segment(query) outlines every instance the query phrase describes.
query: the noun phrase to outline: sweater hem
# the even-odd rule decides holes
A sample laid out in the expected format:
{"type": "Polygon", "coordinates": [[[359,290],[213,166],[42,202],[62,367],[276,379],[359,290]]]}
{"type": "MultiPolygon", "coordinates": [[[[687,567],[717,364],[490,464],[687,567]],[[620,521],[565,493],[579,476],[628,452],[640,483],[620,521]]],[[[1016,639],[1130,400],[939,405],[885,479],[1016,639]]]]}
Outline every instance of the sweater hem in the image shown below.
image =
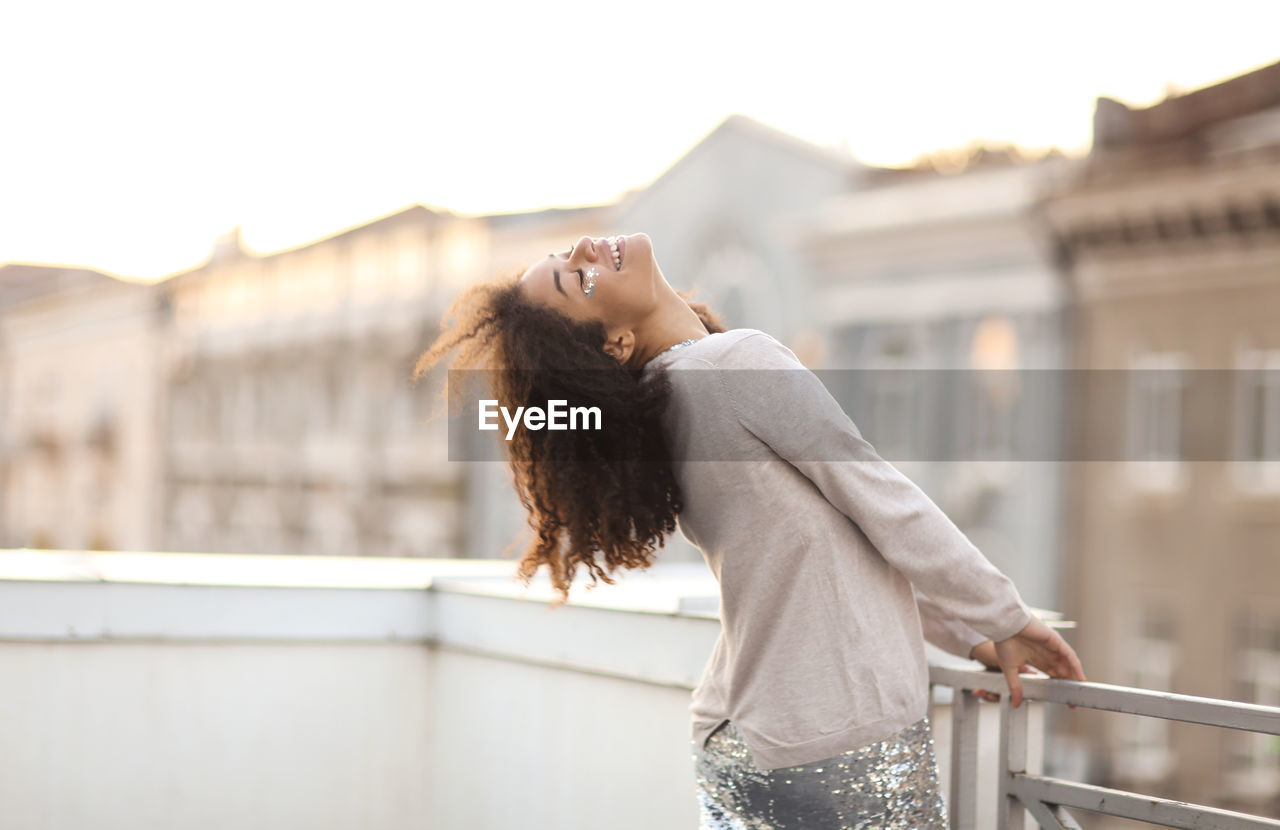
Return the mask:
{"type": "Polygon", "coordinates": [[[920,702],[899,715],[868,724],[860,724],[845,730],[800,743],[776,746],[763,745],[749,727],[743,728],[742,723],[735,723],[747,746],[753,764],[762,771],[767,771],[825,760],[848,751],[861,748],[886,739],[925,717],[928,711],[928,697],[924,696],[920,702]]]}

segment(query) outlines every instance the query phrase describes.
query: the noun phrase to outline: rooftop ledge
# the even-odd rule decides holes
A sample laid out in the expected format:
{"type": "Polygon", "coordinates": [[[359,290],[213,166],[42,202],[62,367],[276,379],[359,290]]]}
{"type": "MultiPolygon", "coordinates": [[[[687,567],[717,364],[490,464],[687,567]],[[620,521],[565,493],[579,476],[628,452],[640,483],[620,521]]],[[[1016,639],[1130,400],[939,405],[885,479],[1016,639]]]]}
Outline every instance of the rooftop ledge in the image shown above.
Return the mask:
{"type": "MultiPolygon", "coordinates": [[[[75,551],[21,549],[0,551],[0,582],[108,583],[183,586],[224,586],[278,588],[426,590],[549,603],[556,595],[544,570],[535,576],[527,587],[516,578],[516,561],[479,559],[410,559],[402,558],[75,551]]],[[[702,563],[660,563],[647,570],[616,574],[614,584],[591,585],[585,569],[579,568],[566,606],[602,608],[640,612],[718,616],[718,584],[702,563]]]]}
{"type": "MultiPolygon", "coordinates": [[[[704,563],[659,563],[646,570],[617,574],[615,584],[591,584],[585,569],[580,569],[566,604],[551,607],[555,594],[544,569],[526,587],[517,579],[515,560],[413,559],[213,554],[22,550],[0,551],[0,642],[282,643],[411,643],[661,685],[694,688],[720,629],[718,584],[704,563]]],[[[924,643],[930,663],[974,668],[980,665],[924,643]]],[[[1032,609],[1053,627],[1073,627],[1058,612],[1032,609]]]]}
{"type": "MultiPolygon", "coordinates": [[[[16,549],[0,551],[0,582],[53,582],[304,588],[425,590],[548,603],[556,596],[544,569],[526,586],[518,580],[514,560],[302,556],[16,549]]],[[[584,568],[579,569],[565,607],[583,607],[718,618],[719,586],[703,563],[657,563],[651,569],[615,574],[615,584],[592,584],[584,568]]],[[[1034,612],[1054,628],[1073,628],[1075,622],[1062,620],[1062,613],[1033,607],[1034,612]]]]}

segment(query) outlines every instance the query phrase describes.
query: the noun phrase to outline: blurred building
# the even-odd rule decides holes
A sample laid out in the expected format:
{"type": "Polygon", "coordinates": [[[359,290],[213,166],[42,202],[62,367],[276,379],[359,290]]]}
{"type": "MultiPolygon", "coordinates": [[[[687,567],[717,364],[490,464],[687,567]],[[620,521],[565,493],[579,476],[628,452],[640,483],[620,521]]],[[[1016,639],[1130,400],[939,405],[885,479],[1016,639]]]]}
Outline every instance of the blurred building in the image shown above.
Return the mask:
{"type": "MultiPolygon", "coordinates": [[[[1039,315],[1052,313],[1052,286],[1038,269],[1043,257],[1031,235],[1022,213],[1039,174],[1018,170],[926,182],[887,181],[845,153],[818,147],[743,116],[728,117],[651,183],[608,205],[467,217],[417,206],[288,250],[262,256],[245,248],[237,230],[220,239],[206,262],[155,285],[159,341],[153,365],[160,391],[136,403],[158,427],[153,468],[157,483],[150,537],[130,545],[176,551],[492,557],[512,554],[527,542],[528,529],[504,463],[451,463],[445,456],[445,419],[426,420],[440,405],[441,374],[416,387],[408,380],[413,360],[434,338],[443,310],[462,287],[481,279],[519,270],[582,236],[644,231],[652,237],[667,278],[720,312],[730,327],[761,327],[791,346],[807,365],[859,365],[868,359],[849,344],[863,321],[875,328],[886,321],[853,295],[867,284],[862,274],[834,266],[815,250],[849,245],[850,262],[893,270],[914,259],[918,271],[958,254],[964,261],[952,273],[983,274],[963,311],[953,306],[934,355],[957,349],[990,360],[993,348],[1026,365],[1052,360],[1058,337],[1039,315]],[[902,225],[892,243],[880,232],[832,229],[836,214],[937,203],[942,186],[965,203],[1005,199],[977,220],[960,213],[902,225]],[[1008,306],[1036,309],[1015,328],[1007,317],[982,316],[1008,306]],[[884,251],[899,243],[902,261],[877,260],[866,241],[884,251]],[[997,229],[976,241],[973,222],[997,229]]],[[[976,540],[1037,602],[1052,606],[1051,579],[1041,573],[1053,557],[1025,565],[1009,552],[1026,535],[1054,539],[1051,518],[1040,517],[976,540]]],[[[930,482],[930,465],[920,471],[922,483],[937,495],[945,483],[952,491],[945,507],[976,533],[999,522],[976,515],[994,510],[1016,517],[1025,512],[992,506],[984,481],[930,482]]],[[[919,296],[924,279],[877,281],[883,300],[924,320],[934,314],[919,296]]],[[[668,540],[664,560],[700,561],[700,554],[677,533],[668,540]]],[[[1024,501],[1053,494],[1028,486],[1024,501]]]]}
{"type": "Polygon", "coordinates": [[[1034,160],[983,151],[966,160],[962,170],[944,173],[928,161],[915,168],[878,171],[869,187],[829,199],[798,234],[797,252],[809,265],[815,281],[813,321],[826,335],[830,387],[854,389],[844,376],[856,382],[857,394],[838,395],[865,437],[884,456],[925,490],[994,564],[1011,577],[1029,603],[1059,608],[1060,476],[1053,443],[1062,426],[1060,380],[1065,348],[1065,295],[1055,243],[1037,207],[1043,193],[1072,170],[1075,161],[1055,156],[1034,160]]]}
{"type": "Polygon", "coordinates": [[[820,147],[742,115],[729,116],[650,184],[619,203],[613,223],[620,232],[644,231],[650,235],[665,277],[676,287],[695,290],[694,298],[706,302],[723,317],[728,327],[761,328],[816,360],[821,356],[806,345],[819,333],[815,315],[814,281],[802,252],[796,250],[792,229],[807,222],[815,208],[829,198],[865,186],[873,171],[846,153],[820,147]]]}
{"type": "Polygon", "coordinates": [[[592,208],[467,217],[419,205],[292,249],[261,256],[245,248],[237,230],[220,239],[207,263],[158,284],[169,313],[164,327],[161,546],[172,551],[424,557],[494,557],[520,524],[519,507],[503,464],[449,460],[442,392],[445,366],[417,385],[410,378],[415,360],[436,336],[447,303],[466,285],[512,268],[600,225],[592,208]]]}
{"type": "Polygon", "coordinates": [[[147,549],[153,544],[160,461],[156,417],[157,381],[155,293],[151,286],[128,282],[91,269],[17,263],[0,266],[0,546],[90,550],[147,549]]]}
{"type": "MultiPolygon", "coordinates": [[[[1073,363],[1078,369],[1080,463],[1065,468],[1073,476],[1067,528],[1072,575],[1062,608],[1081,624],[1076,645],[1090,680],[1275,705],[1280,701],[1280,370],[1280,63],[1139,110],[1099,98],[1094,121],[1094,148],[1086,166],[1045,205],[1066,252],[1078,317],[1073,363]]],[[[1106,751],[1110,779],[1155,793],[1280,813],[1280,745],[1266,736],[1199,729],[1155,718],[1121,718],[1113,724],[1076,712],[1074,726],[1106,751]]]]}
{"type": "Polygon", "coordinates": [[[484,229],[452,225],[451,216],[417,206],[293,249],[260,256],[245,249],[237,229],[219,240],[207,262],[157,284],[169,312],[163,329],[161,453],[163,457],[160,544],[164,550],[195,552],[415,556],[458,556],[461,535],[462,473],[444,460],[443,420],[421,428],[428,406],[428,387],[408,383],[413,359],[438,320],[439,302],[451,280],[457,284],[484,267],[484,229]]]}

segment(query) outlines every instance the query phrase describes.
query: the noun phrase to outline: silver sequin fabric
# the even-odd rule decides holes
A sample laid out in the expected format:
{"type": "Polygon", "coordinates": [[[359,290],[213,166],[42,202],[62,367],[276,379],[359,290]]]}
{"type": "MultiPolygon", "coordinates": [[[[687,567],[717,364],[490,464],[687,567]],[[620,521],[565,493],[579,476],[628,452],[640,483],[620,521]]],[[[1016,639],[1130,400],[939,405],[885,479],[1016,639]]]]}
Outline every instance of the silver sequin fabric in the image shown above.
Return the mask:
{"type": "Polygon", "coordinates": [[[823,760],[764,772],[753,765],[745,742],[731,721],[726,721],[707,739],[705,748],[693,744],[701,830],[790,830],[794,828],[821,828],[825,830],[867,830],[871,828],[911,828],[915,830],[947,830],[946,806],[939,782],[931,728],[927,716],[885,740],[823,760]]]}

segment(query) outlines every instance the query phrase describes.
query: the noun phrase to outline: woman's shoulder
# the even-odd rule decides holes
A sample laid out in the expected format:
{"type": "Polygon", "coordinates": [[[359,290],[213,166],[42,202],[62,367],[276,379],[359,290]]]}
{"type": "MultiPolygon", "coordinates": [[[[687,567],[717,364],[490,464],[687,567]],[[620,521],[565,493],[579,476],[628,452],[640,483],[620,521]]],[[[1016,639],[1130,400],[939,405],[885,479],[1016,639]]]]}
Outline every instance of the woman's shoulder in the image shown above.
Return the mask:
{"type": "Polygon", "coordinates": [[[714,362],[720,368],[732,369],[805,368],[791,350],[769,333],[755,328],[740,328],[726,332],[735,335],[726,341],[719,350],[714,362]]]}
{"type": "Polygon", "coordinates": [[[715,332],[682,349],[666,353],[651,361],[656,369],[658,365],[684,369],[748,369],[771,368],[804,368],[791,350],[765,331],[753,328],[735,328],[720,332],[715,332]]]}

